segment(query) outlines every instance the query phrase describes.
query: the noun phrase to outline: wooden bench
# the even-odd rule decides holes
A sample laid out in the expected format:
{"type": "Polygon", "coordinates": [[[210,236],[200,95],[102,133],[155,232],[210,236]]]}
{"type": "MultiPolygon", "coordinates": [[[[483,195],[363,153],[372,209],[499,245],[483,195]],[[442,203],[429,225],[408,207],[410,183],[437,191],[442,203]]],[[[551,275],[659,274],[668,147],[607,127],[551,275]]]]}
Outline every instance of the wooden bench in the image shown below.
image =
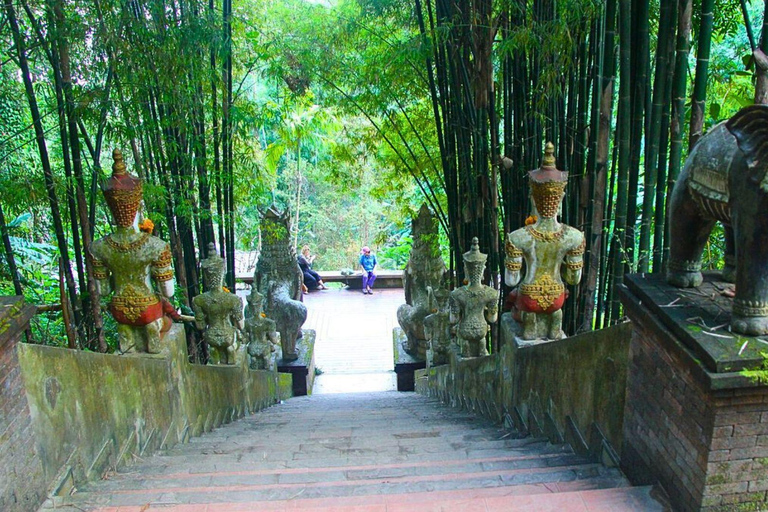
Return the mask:
{"type": "MultiPolygon", "coordinates": [[[[351,289],[362,289],[362,276],[359,272],[351,275],[343,275],[338,271],[317,271],[325,283],[333,283],[335,282],[342,283],[351,289]]],[[[390,270],[381,270],[376,272],[377,277],[375,282],[374,287],[387,288],[402,288],[403,284],[402,279],[403,271],[399,270],[392,271],[390,270]]],[[[253,275],[241,275],[236,277],[236,281],[251,285],[253,284],[253,275]]]]}

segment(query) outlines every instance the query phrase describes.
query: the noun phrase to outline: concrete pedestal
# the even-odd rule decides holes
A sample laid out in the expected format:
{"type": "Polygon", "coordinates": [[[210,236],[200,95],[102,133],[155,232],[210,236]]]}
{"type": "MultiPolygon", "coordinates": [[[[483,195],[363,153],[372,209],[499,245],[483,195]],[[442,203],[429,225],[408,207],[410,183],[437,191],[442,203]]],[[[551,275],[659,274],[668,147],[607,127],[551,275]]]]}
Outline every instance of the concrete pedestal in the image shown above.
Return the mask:
{"type": "Polygon", "coordinates": [[[728,329],[731,301],[719,293],[729,285],[717,281],[719,274],[709,274],[701,288],[684,290],[668,286],[662,276],[627,275],[620,296],[633,326],[623,427],[622,468],[635,484],[658,483],[664,487],[676,510],[764,510],[768,508],[768,387],[749,375],[749,370],[760,368],[765,360],[760,353],[768,348],[762,340],[731,334],[728,329]]]}
{"type": "Polygon", "coordinates": [[[393,347],[395,372],[397,376],[397,391],[415,391],[415,371],[426,368],[426,361],[414,357],[406,352],[403,348],[403,344],[407,338],[401,327],[395,327],[393,330],[393,347]]]}
{"type": "Polygon", "coordinates": [[[297,341],[297,350],[299,354],[299,359],[292,361],[286,361],[279,359],[275,362],[279,373],[291,373],[293,380],[293,396],[303,396],[311,393],[315,375],[314,347],[316,335],[315,330],[304,329],[302,338],[297,341]]]}

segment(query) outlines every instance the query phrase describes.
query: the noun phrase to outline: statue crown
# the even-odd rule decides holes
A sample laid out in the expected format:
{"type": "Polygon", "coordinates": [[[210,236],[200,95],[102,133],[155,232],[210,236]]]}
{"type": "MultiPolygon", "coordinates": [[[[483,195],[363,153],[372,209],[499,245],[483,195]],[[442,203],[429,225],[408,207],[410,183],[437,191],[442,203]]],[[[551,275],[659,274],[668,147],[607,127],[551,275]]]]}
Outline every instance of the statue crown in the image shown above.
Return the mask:
{"type": "Polygon", "coordinates": [[[473,237],[471,247],[469,251],[463,254],[463,258],[466,264],[485,264],[487,259],[487,255],[479,251],[479,241],[477,237],[473,237]]]}
{"type": "Polygon", "coordinates": [[[103,188],[103,192],[108,206],[113,215],[116,224],[121,227],[130,227],[133,223],[139,208],[142,198],[142,181],[127,172],[122,153],[119,149],[114,149],[113,156],[112,176],[107,181],[103,188]]]}
{"type": "Polygon", "coordinates": [[[225,261],[216,253],[214,243],[209,243],[207,256],[201,263],[205,290],[210,290],[216,287],[220,288],[222,283],[225,269],[225,261]]]}

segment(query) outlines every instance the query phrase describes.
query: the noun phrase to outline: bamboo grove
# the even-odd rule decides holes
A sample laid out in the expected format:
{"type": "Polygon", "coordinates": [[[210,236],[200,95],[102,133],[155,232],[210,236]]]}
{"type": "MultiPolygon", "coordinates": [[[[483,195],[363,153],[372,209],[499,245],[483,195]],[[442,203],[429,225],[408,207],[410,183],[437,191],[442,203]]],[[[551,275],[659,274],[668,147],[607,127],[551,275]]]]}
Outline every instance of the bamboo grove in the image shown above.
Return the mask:
{"type": "MultiPolygon", "coordinates": [[[[448,219],[452,229],[453,259],[459,261],[472,236],[480,236],[482,246],[489,250],[490,275],[502,275],[500,236],[521,226],[530,211],[525,171],[538,167],[545,140],[556,144],[558,167],[571,175],[561,218],[586,233],[587,248],[584,280],[569,297],[564,325],[568,333],[603,327],[622,318],[616,289],[627,271],[664,272],[667,256],[665,200],[679,173],[685,150],[693,145],[702,133],[710,44],[712,39],[714,0],[702,0],[695,13],[691,0],[661,0],[658,5],[645,0],[607,0],[602,3],[585,1],[513,0],[500,1],[415,0],[416,15],[428,54],[426,60],[446,190],[448,219]],[[692,91],[687,85],[693,21],[699,23],[694,44],[696,60],[692,91]],[[653,55],[650,34],[656,33],[653,55]]],[[[758,57],[758,75],[766,72],[758,57]]]]}
{"type": "MultiPolygon", "coordinates": [[[[133,169],[155,193],[145,195],[147,216],[155,222],[155,231],[171,242],[181,304],[188,306],[201,287],[196,254],[213,241],[225,256],[234,259],[233,183],[232,170],[232,104],[231,2],[227,0],[221,5],[199,1],[153,2],[97,0],[75,4],[61,0],[4,0],[1,28],[13,46],[6,52],[7,63],[16,63],[23,84],[40,163],[42,167],[60,264],[62,286],[61,305],[70,346],[107,351],[99,302],[87,248],[93,238],[104,235],[95,231],[97,226],[108,226],[98,190],[108,173],[100,168],[105,140],[124,142],[123,150],[132,157],[133,169]],[[52,152],[63,169],[52,168],[52,152]]],[[[3,214],[0,210],[5,252],[18,294],[22,294],[3,214]]],[[[14,153],[9,144],[1,144],[5,158],[14,153]]],[[[190,343],[191,356],[197,358],[198,343],[190,343]]],[[[226,281],[234,288],[234,271],[230,269],[226,281]]],[[[4,79],[14,76],[6,71],[4,79]]]]}
{"type": "MultiPolygon", "coordinates": [[[[238,242],[236,176],[250,154],[242,148],[247,140],[264,138],[252,105],[242,101],[257,72],[265,83],[281,82],[286,95],[314,95],[342,115],[362,116],[379,137],[383,180],[398,186],[401,174],[416,183],[420,198],[432,206],[448,239],[455,286],[463,280],[462,255],[475,235],[488,255],[488,281],[502,289],[503,235],[523,225],[531,210],[525,172],[539,166],[545,141],[555,143],[558,167],[570,174],[561,220],[586,232],[585,276],[567,300],[564,329],[570,333],[608,326],[623,317],[616,290],[626,272],[664,272],[668,249],[666,200],[689,149],[706,129],[711,112],[709,52],[721,26],[745,25],[754,56],[743,71],[754,75],[754,102],[768,103],[768,39],[764,23],[749,21],[757,10],[748,4],[716,0],[461,0],[342,0],[327,2],[241,0],[234,10],[231,0],[1,0],[0,37],[7,45],[0,61],[0,169],[2,182],[42,180],[53,238],[60,257],[61,306],[70,347],[107,351],[97,294],[85,248],[110,228],[98,191],[109,170],[101,168],[113,146],[120,146],[146,185],[145,213],[155,224],[156,233],[172,244],[180,304],[188,306],[201,287],[197,257],[211,241],[228,262],[227,285],[234,290],[234,253],[238,242]],[[24,94],[25,113],[6,109],[2,95],[24,94]],[[34,176],[23,173],[31,158],[18,156],[34,146],[34,176]]],[[[0,201],[3,251],[18,294],[24,285],[16,270],[6,216],[0,201]]],[[[194,359],[205,360],[205,350],[190,332],[190,351],[194,359]]]]}

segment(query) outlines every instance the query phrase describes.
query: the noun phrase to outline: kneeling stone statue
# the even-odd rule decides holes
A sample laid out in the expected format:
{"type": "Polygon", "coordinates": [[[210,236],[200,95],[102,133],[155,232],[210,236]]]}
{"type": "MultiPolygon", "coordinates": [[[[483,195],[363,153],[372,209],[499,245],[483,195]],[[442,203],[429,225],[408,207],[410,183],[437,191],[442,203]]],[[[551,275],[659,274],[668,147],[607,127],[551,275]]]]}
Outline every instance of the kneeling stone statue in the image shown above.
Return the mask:
{"type": "Polygon", "coordinates": [[[478,240],[476,236],[472,241],[471,250],[463,254],[465,273],[468,277],[468,284],[452,291],[450,295],[450,324],[456,324],[456,333],[461,357],[475,357],[489,355],[484,341],[489,328],[488,324],[496,321],[498,314],[498,306],[499,292],[495,289],[481,283],[482,278],[486,263],[487,255],[480,252],[478,240]]]}
{"type": "Polygon", "coordinates": [[[245,337],[247,341],[247,352],[250,357],[249,368],[256,370],[274,370],[276,353],[280,346],[280,335],[276,330],[276,323],[262,312],[263,296],[254,288],[248,296],[248,317],[245,321],[245,337]]]}
{"type": "Polygon", "coordinates": [[[171,250],[168,244],[159,238],[138,230],[139,209],[141,205],[143,184],[141,180],[127,172],[122,153],[116,148],[113,152],[113,174],[103,188],[103,193],[116,225],[114,232],[92,243],[88,248],[99,293],[105,295],[112,294],[108,308],[118,325],[120,351],[124,353],[134,352],[155,354],[161,352],[161,339],[166,327],[170,327],[170,319],[165,315],[176,313],[168,300],[174,294],[174,275],[171,250]],[[157,286],[157,293],[151,281],[157,286]]]}
{"type": "Polygon", "coordinates": [[[237,346],[237,331],[243,330],[243,307],[242,300],[238,296],[223,290],[223,281],[225,269],[224,260],[216,254],[215,246],[211,242],[208,246],[208,256],[201,264],[206,292],[193,298],[196,327],[204,332],[203,337],[211,349],[211,363],[234,365],[237,346]]]}
{"type": "Polygon", "coordinates": [[[429,342],[429,347],[427,351],[427,367],[448,364],[453,342],[452,331],[453,327],[450,322],[450,314],[448,304],[450,295],[449,291],[441,287],[433,291],[430,287],[429,292],[432,297],[431,301],[435,306],[431,314],[425,317],[424,322],[424,328],[425,334],[429,342]]]}
{"type": "Polygon", "coordinates": [[[552,143],[547,143],[541,168],[529,172],[529,181],[535,208],[538,218],[534,223],[508,234],[506,240],[505,281],[508,286],[515,286],[520,282],[523,259],[526,265],[526,271],[521,285],[510,293],[515,310],[514,318],[522,323],[522,340],[560,339],[565,337],[562,327],[562,310],[567,294],[561,275],[567,283],[574,285],[580,281],[585,247],[585,237],[581,231],[558,222],[557,217],[567,184],[568,174],[555,168],[554,147],[552,143]],[[561,272],[563,264],[566,268],[561,272]]]}

